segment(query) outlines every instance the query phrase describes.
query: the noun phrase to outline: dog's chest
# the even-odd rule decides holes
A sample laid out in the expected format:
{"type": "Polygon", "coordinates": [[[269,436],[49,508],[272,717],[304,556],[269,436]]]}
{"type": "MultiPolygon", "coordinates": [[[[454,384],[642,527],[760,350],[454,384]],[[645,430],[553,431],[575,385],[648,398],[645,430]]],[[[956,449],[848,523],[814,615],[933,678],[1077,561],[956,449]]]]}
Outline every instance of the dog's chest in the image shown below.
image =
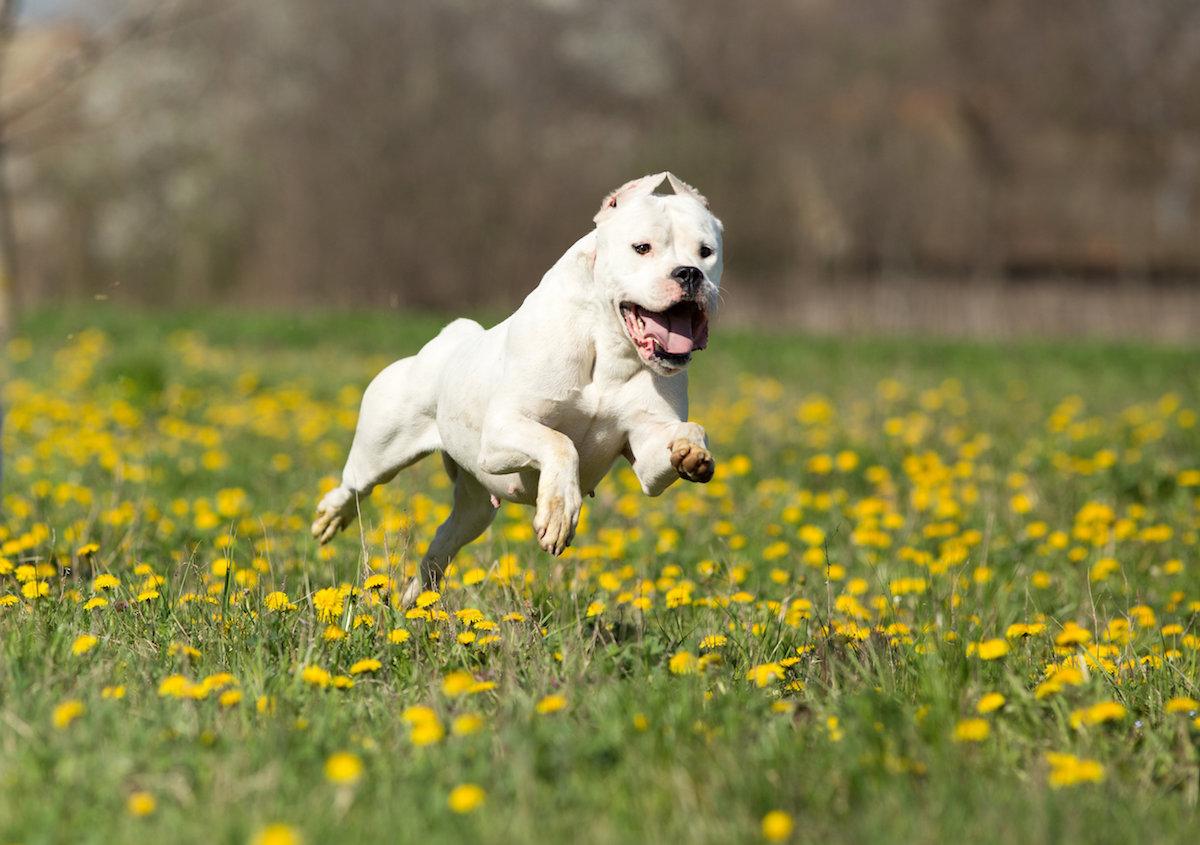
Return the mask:
{"type": "Polygon", "coordinates": [[[561,419],[555,428],[569,437],[575,445],[579,457],[581,483],[591,487],[604,476],[625,447],[626,436],[621,405],[624,380],[608,368],[597,366],[593,371],[591,379],[573,391],[569,401],[560,406],[561,419]]]}

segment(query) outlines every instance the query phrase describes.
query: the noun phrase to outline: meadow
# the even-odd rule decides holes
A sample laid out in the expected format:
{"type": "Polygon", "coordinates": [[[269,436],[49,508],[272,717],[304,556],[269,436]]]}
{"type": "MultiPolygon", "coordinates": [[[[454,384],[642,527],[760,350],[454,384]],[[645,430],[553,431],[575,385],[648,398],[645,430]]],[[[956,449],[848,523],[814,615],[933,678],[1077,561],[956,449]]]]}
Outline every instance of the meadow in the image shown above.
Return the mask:
{"type": "Polygon", "coordinates": [[[350,531],[320,550],[307,533],[317,498],[342,468],[363,387],[381,367],[432,337],[440,320],[384,314],[292,317],[221,313],[149,316],[101,308],[31,315],[8,346],[0,555],[0,842],[685,842],[1194,842],[1200,779],[1200,350],[1080,343],[991,345],[908,340],[819,340],[715,328],[711,347],[692,366],[693,418],[706,425],[718,463],[715,481],[645,498],[622,463],[588,501],[574,548],[557,560],[536,548],[528,509],[505,505],[492,529],[463,552],[442,586],[405,611],[396,598],[449,503],[441,462],[429,458],[375,493],[350,531]]]}

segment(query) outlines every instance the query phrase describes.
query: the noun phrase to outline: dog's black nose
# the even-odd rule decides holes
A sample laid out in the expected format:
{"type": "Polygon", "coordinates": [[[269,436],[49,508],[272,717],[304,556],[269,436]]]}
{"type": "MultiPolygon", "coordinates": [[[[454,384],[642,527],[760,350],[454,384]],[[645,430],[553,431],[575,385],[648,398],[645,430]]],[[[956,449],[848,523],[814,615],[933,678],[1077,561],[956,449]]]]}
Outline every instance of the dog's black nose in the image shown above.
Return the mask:
{"type": "Polygon", "coordinates": [[[671,276],[679,282],[687,295],[696,293],[704,277],[702,271],[698,268],[694,266],[679,266],[673,270],[671,276]]]}

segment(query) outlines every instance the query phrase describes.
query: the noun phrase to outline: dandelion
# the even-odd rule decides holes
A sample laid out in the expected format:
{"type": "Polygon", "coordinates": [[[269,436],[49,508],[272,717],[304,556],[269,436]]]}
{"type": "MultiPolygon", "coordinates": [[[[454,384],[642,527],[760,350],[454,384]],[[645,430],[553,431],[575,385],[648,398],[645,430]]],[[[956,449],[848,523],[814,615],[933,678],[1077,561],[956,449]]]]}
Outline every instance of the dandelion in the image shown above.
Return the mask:
{"type": "Polygon", "coordinates": [[[437,603],[440,599],[440,592],[426,590],[419,594],[416,600],[416,607],[422,609],[426,609],[437,603]]]}
{"type": "Polygon", "coordinates": [[[447,801],[449,807],[454,813],[464,814],[472,812],[483,804],[486,799],[486,792],[478,785],[467,783],[455,787],[449,794],[447,801]]]}
{"type": "Polygon", "coordinates": [[[413,724],[410,731],[410,740],[415,746],[422,747],[435,744],[441,741],[445,735],[444,727],[437,718],[413,724]]]}
{"type": "Polygon", "coordinates": [[[235,706],[241,702],[243,698],[243,693],[238,690],[228,690],[219,695],[218,702],[221,707],[227,709],[235,706]]]}
{"type": "Polygon", "coordinates": [[[264,598],[264,606],[269,610],[276,612],[281,612],[296,608],[290,601],[286,593],[279,591],[274,591],[267,594],[264,598]]]}
{"type": "Polygon", "coordinates": [[[551,694],[544,697],[536,703],[535,709],[538,714],[545,715],[556,713],[566,708],[568,702],[564,696],[557,694],[551,694]]]}
{"type": "Polygon", "coordinates": [[[990,726],[986,720],[979,718],[972,718],[959,721],[954,729],[954,741],[959,743],[980,742],[986,739],[990,732],[990,726]]]}
{"type": "Polygon", "coordinates": [[[467,736],[476,733],[483,728],[484,722],[482,718],[475,714],[464,714],[455,718],[451,726],[451,732],[457,736],[467,736]]]}
{"type": "Polygon", "coordinates": [[[401,628],[395,628],[389,634],[389,642],[393,644],[401,644],[409,640],[411,635],[408,630],[401,628]]]}
{"type": "Polygon", "coordinates": [[[91,585],[93,592],[108,591],[117,589],[120,585],[119,579],[113,575],[108,573],[103,573],[94,578],[91,585]]]}
{"type": "Polygon", "coordinates": [[[337,588],[329,587],[317,591],[313,596],[313,604],[320,622],[331,622],[343,613],[344,607],[344,597],[342,591],[337,588]]]}
{"type": "Polygon", "coordinates": [[[1106,777],[1104,767],[1096,760],[1079,758],[1073,755],[1058,753],[1051,753],[1046,755],[1046,759],[1051,769],[1048,780],[1051,788],[1057,789],[1085,783],[1099,783],[1106,777]]]}
{"type": "Polygon", "coordinates": [[[449,697],[455,697],[468,693],[475,681],[474,677],[470,673],[463,671],[453,671],[444,676],[442,684],[442,690],[445,695],[449,697]]]}
{"type": "Polygon", "coordinates": [[[996,660],[1003,657],[1009,653],[1010,649],[1008,643],[1003,639],[999,638],[995,638],[978,643],[978,655],[981,660],[989,661],[996,660]]]}
{"type": "Polygon", "coordinates": [[[47,582],[38,580],[31,580],[25,582],[22,586],[22,593],[25,598],[31,600],[36,600],[47,596],[49,592],[49,585],[47,582]]]}
{"type": "Polygon", "coordinates": [[[335,784],[342,785],[351,785],[356,783],[362,778],[363,766],[361,759],[355,754],[348,752],[337,752],[328,757],[325,764],[325,773],[326,779],[335,784]]]}
{"type": "Polygon", "coordinates": [[[1165,704],[1164,711],[1169,714],[1190,714],[1200,710],[1200,701],[1189,697],[1175,697],[1168,700],[1165,704]]]}
{"type": "Polygon", "coordinates": [[[996,692],[985,694],[979,701],[976,708],[978,713],[983,714],[987,714],[995,711],[1003,707],[1006,702],[1005,696],[996,692]]]}
{"type": "Polygon", "coordinates": [[[695,674],[698,670],[698,662],[696,657],[692,653],[685,651],[677,653],[670,658],[669,663],[669,671],[673,674],[678,675],[695,674]]]}
{"type": "Polygon", "coordinates": [[[289,825],[278,823],[273,823],[262,828],[251,838],[250,845],[301,845],[303,840],[298,831],[289,825]]]}
{"type": "Polygon", "coordinates": [[[157,802],[154,796],[148,792],[142,791],[135,791],[129,795],[126,805],[130,815],[137,817],[143,817],[151,815],[156,810],[157,802]]]}
{"type": "Polygon", "coordinates": [[[1073,728],[1098,725],[1109,722],[1123,720],[1127,714],[1126,707],[1116,702],[1101,702],[1091,706],[1073,711],[1070,717],[1070,723],[1073,728]]]}
{"type": "Polygon", "coordinates": [[[52,724],[59,729],[65,729],[85,712],[85,707],[83,703],[76,699],[69,699],[58,704],[54,709],[52,713],[52,724]]]}
{"type": "Polygon", "coordinates": [[[788,813],[778,810],[774,810],[767,813],[761,821],[761,829],[763,838],[771,842],[782,842],[790,837],[794,828],[793,818],[788,813]]]}
{"type": "Polygon", "coordinates": [[[775,681],[783,678],[785,674],[784,668],[777,662],[770,662],[753,666],[746,674],[746,680],[752,680],[758,688],[765,687],[775,681]]]}
{"type": "Polygon", "coordinates": [[[358,661],[351,665],[349,672],[350,675],[355,675],[378,671],[382,665],[378,659],[366,658],[358,661]]]}
{"type": "Polygon", "coordinates": [[[311,685],[323,688],[328,686],[331,682],[331,673],[322,667],[309,665],[303,668],[301,672],[301,679],[305,682],[311,685]]]}
{"type": "Polygon", "coordinates": [[[72,644],[71,649],[73,655],[80,656],[85,654],[94,648],[99,641],[98,638],[90,634],[84,634],[77,637],[72,644]]]}

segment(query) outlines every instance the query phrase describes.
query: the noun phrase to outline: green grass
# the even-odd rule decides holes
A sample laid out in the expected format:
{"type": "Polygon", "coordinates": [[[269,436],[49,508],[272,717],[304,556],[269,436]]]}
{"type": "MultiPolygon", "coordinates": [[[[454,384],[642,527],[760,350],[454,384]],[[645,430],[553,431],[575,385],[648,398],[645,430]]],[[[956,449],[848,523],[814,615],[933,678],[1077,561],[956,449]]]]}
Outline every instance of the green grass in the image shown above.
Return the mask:
{"type": "Polygon", "coordinates": [[[1166,712],[1168,700],[1200,696],[1200,475],[1200,349],[1084,344],[992,345],[905,340],[818,340],[720,328],[692,371],[693,418],[707,426],[719,466],[710,486],[677,485],[657,500],[632,492],[623,463],[589,501],[574,550],[555,561],[529,540],[530,510],[506,506],[488,534],[463,552],[436,602],[448,621],[409,619],[386,592],[358,589],[375,572],[400,585],[447,507],[448,487],[437,460],[424,461],[372,496],[359,523],[321,554],[306,533],[315,500],[346,457],[361,388],[389,360],[415,351],[444,321],[400,315],[131,314],[111,308],[31,315],[10,349],[0,570],[0,650],[0,842],[249,841],[269,823],[285,823],[306,841],[761,842],[761,818],[774,809],[791,815],[793,842],[1193,841],[1200,780],[1197,714],[1166,712]],[[1103,779],[1052,789],[1048,752],[1097,761],[1103,779]],[[1006,696],[981,742],[955,742],[955,730],[989,691],[1006,696]],[[1045,625],[997,660],[980,660],[975,643],[1004,638],[1013,622],[1045,625]],[[344,675],[364,657],[381,661],[346,690],[305,682],[305,665],[344,675]],[[404,710],[429,705],[446,736],[417,745],[404,710]],[[728,638],[717,659],[688,674],[672,673],[713,633],[728,638]],[[345,750],[363,763],[357,784],[330,783],[325,761],[345,750]],[[1072,726],[1072,715],[1100,702],[1120,703],[1124,716],[1103,724],[1072,726]],[[466,815],[447,808],[451,789],[478,783],[487,802],[466,815]],[[473,694],[447,695],[442,678],[459,670],[495,686],[473,694]],[[1062,666],[1087,667],[1076,683],[1039,698],[1038,685],[1062,666]],[[106,606],[84,610],[98,573],[120,579],[106,606]],[[347,584],[340,611],[320,620],[318,590],[347,584]],[[1067,621],[1091,633],[1088,646],[1054,644],[1067,621]],[[460,737],[451,728],[464,713],[482,717],[482,729],[460,737]],[[56,728],[55,707],[78,700],[83,714],[56,728]],[[758,687],[746,673],[778,662],[779,676],[758,687]],[[156,800],[149,816],[126,809],[136,791],[156,800]],[[535,705],[549,694],[566,698],[562,711],[540,715],[535,705]],[[469,607],[496,626],[475,627],[453,614],[469,607]],[[268,610],[269,592],[285,591],[295,609],[268,610]],[[159,694],[174,674],[195,697],[159,694]],[[29,599],[29,565],[48,594],[29,599]],[[217,672],[234,678],[219,690],[199,686],[217,672]],[[71,646],[85,633],[99,641],[81,656],[71,646]]]}

